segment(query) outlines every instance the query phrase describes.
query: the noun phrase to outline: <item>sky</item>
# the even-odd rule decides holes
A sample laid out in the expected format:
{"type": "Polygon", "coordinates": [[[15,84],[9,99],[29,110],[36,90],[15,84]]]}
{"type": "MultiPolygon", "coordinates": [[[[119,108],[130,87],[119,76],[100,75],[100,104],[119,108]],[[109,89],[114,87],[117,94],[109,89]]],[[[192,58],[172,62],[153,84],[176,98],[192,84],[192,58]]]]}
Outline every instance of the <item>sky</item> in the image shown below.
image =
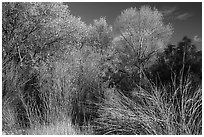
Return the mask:
{"type": "Polygon", "coordinates": [[[202,46],[202,3],[200,2],[68,2],[67,5],[69,6],[70,12],[72,15],[81,17],[81,20],[85,22],[87,24],[92,24],[94,19],[98,19],[101,17],[106,17],[107,22],[109,25],[113,25],[116,18],[124,10],[131,7],[135,7],[139,8],[143,5],[150,5],[151,7],[155,7],[164,14],[164,23],[166,24],[171,23],[174,29],[174,32],[171,41],[172,44],[176,44],[181,41],[184,36],[186,36],[190,38],[197,47],[198,51],[202,49],[201,44],[202,46]]]}

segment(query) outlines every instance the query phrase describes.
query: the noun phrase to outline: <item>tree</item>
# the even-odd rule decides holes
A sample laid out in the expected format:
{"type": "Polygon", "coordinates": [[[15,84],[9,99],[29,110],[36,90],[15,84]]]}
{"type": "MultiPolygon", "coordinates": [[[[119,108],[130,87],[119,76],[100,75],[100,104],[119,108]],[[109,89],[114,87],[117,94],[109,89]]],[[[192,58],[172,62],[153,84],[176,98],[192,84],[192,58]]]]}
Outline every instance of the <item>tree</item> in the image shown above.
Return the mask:
{"type": "Polygon", "coordinates": [[[7,62],[5,57],[11,58],[15,58],[15,57],[19,58],[19,62],[23,64],[34,62],[40,57],[43,60],[51,56],[55,55],[61,51],[61,52],[68,48],[68,45],[80,46],[80,41],[86,34],[86,26],[80,19],[70,15],[69,11],[68,6],[61,3],[3,3],[2,23],[3,47],[4,56],[3,61],[7,62]]]}
{"type": "Polygon", "coordinates": [[[168,45],[161,54],[158,55],[158,58],[154,65],[151,66],[149,70],[152,74],[151,73],[152,80],[155,82],[158,78],[162,84],[172,83],[172,74],[174,74],[176,78],[175,80],[179,82],[180,82],[181,76],[185,79],[189,74],[191,75],[192,79],[191,79],[194,84],[195,87],[200,84],[202,77],[202,70],[201,72],[202,64],[202,53],[201,51],[197,51],[196,47],[188,37],[184,37],[183,40],[176,45],[168,45]]]}
{"type": "Polygon", "coordinates": [[[170,24],[166,25],[163,22],[163,17],[162,13],[157,10],[156,8],[152,8],[148,6],[143,6],[139,9],[135,8],[130,8],[123,11],[120,16],[117,17],[115,24],[115,29],[119,32],[119,36],[115,38],[114,42],[116,54],[124,68],[133,69],[133,71],[135,67],[141,69],[146,65],[150,63],[150,60],[152,60],[155,53],[163,50],[165,46],[165,44],[169,41],[170,37],[172,34],[172,28],[170,24]]]}
{"type": "Polygon", "coordinates": [[[87,45],[91,46],[94,50],[95,51],[98,53],[102,54],[106,53],[106,51],[111,45],[111,43],[113,39],[112,31],[112,27],[107,24],[106,19],[101,17],[100,19],[94,20],[93,25],[90,25],[89,27],[88,36],[87,45]]]}
{"type": "Polygon", "coordinates": [[[165,25],[163,21],[163,17],[162,13],[157,10],[156,8],[152,8],[148,6],[143,6],[139,9],[135,8],[130,8],[125,10],[117,17],[114,25],[114,29],[116,36],[112,43],[112,47],[110,51],[112,58],[111,66],[114,71],[110,76],[110,83],[116,87],[117,87],[123,91],[126,91],[128,95],[130,91],[138,85],[143,86],[141,87],[146,87],[145,79],[142,74],[145,70],[152,65],[156,58],[156,53],[161,52],[165,46],[168,42],[172,34],[172,29],[171,24],[165,25]]]}

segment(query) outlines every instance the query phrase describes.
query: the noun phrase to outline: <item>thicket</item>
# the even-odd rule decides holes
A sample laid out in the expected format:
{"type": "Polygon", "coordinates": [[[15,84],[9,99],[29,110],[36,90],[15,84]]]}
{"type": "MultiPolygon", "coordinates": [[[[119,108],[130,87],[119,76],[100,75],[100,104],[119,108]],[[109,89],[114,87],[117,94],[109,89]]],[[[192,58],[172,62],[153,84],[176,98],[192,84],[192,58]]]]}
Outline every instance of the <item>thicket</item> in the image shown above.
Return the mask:
{"type": "Polygon", "coordinates": [[[4,134],[202,134],[202,86],[201,88],[202,60],[201,51],[197,51],[190,39],[186,37],[177,46],[168,44],[173,31],[172,25],[163,23],[163,14],[156,9],[145,5],[140,8],[130,8],[122,12],[117,18],[113,27],[108,25],[105,18],[101,18],[93,21],[93,24],[87,25],[78,17],[71,15],[67,5],[60,3],[24,3],[12,2],[8,3],[4,2],[2,5],[2,130],[4,134]]]}

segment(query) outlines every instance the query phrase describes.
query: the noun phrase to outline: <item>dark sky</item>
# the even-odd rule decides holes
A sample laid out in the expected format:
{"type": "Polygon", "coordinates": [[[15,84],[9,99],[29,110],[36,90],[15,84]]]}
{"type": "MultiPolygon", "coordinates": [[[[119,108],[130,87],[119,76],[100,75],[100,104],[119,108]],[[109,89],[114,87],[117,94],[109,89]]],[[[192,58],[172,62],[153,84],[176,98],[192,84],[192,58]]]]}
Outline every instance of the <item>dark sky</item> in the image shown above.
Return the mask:
{"type": "Polygon", "coordinates": [[[157,2],[159,3],[151,2],[69,2],[68,5],[72,15],[76,16],[80,16],[82,20],[83,21],[87,24],[93,23],[94,18],[95,19],[99,19],[101,17],[106,17],[108,24],[113,25],[114,22],[117,16],[120,15],[121,11],[131,7],[135,7],[139,8],[143,5],[149,5],[152,7],[156,7],[158,10],[163,12],[164,16],[164,22],[166,23],[170,23],[172,24],[174,29],[174,33],[172,37],[171,43],[176,44],[177,44],[177,42],[181,41],[184,36],[187,36],[192,39],[195,44],[198,48],[200,51],[201,47],[202,27],[202,3],[200,2],[157,2]]]}

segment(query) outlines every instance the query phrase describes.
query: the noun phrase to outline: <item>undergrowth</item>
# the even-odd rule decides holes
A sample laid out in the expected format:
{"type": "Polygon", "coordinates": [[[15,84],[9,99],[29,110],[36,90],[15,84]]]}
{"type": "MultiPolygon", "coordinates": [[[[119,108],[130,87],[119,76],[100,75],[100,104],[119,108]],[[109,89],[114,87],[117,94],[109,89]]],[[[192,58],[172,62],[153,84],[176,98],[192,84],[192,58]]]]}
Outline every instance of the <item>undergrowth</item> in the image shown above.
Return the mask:
{"type": "Polygon", "coordinates": [[[49,66],[46,64],[42,65],[37,71],[24,68],[24,69],[11,63],[7,65],[7,71],[4,76],[5,81],[3,81],[6,86],[2,89],[7,93],[3,96],[2,105],[2,110],[3,134],[25,134],[29,135],[42,134],[70,135],[68,134],[94,134],[137,135],[198,135],[202,134],[202,88],[200,87],[195,90],[192,86],[190,78],[182,78],[178,85],[174,80],[171,84],[171,89],[164,85],[158,87],[151,83],[149,85],[147,89],[140,87],[134,89],[131,93],[131,97],[126,95],[118,89],[114,88],[105,88],[93,79],[88,78],[91,72],[83,71],[83,76],[79,69],[73,78],[69,73],[69,68],[66,64],[54,63],[49,66]],[[27,78],[22,79],[23,75],[26,71],[29,75],[27,78]],[[26,82],[28,87],[25,90],[26,82]],[[28,84],[29,80],[33,82],[28,84]],[[32,81],[35,76],[36,80],[32,81]],[[33,94],[37,92],[37,95],[33,94]]]}
{"type": "Polygon", "coordinates": [[[132,92],[133,96],[131,99],[126,96],[120,91],[115,89],[111,89],[107,90],[105,96],[103,105],[102,103],[99,108],[100,118],[96,119],[97,128],[97,132],[100,134],[137,135],[135,134],[144,135],[198,135],[202,135],[202,90],[203,89],[199,88],[195,91],[190,90],[191,88],[190,81],[189,78],[186,82],[175,89],[173,96],[168,96],[165,92],[169,90],[164,88],[158,88],[154,86],[151,87],[151,90],[147,90],[140,88],[136,89],[132,92]],[[190,95],[189,92],[194,92],[190,95]]]}

